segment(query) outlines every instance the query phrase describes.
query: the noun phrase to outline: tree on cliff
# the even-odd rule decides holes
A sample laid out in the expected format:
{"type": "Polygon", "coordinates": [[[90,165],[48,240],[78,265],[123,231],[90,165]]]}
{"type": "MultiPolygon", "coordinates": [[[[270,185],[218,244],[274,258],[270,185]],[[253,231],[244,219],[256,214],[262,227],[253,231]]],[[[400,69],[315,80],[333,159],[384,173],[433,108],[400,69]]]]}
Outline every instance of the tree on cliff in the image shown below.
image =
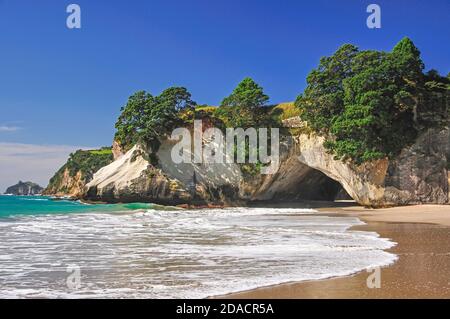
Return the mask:
{"type": "Polygon", "coordinates": [[[446,110],[448,103],[442,99],[431,105],[424,103],[429,97],[429,90],[425,84],[426,78],[422,72],[424,65],[420,58],[420,53],[410,39],[404,37],[390,53],[374,51],[360,51],[354,46],[347,44],[338,49],[334,56],[322,58],[318,68],[312,71],[307,78],[308,85],[304,92],[296,99],[296,106],[300,108],[303,117],[314,130],[327,136],[326,147],[340,159],[352,159],[357,163],[385,157],[392,157],[415,139],[419,130],[428,125],[435,125],[432,121],[425,121],[425,113],[446,110]]]}
{"type": "Polygon", "coordinates": [[[308,85],[303,94],[297,98],[296,104],[302,111],[302,118],[308,122],[311,127],[317,131],[327,132],[332,122],[333,116],[344,112],[344,98],[343,81],[347,78],[353,75],[352,67],[352,63],[359,50],[354,46],[349,44],[345,44],[335,52],[334,56],[321,58],[320,63],[318,68],[311,71],[307,78],[308,85]]]}
{"type": "Polygon", "coordinates": [[[183,110],[194,108],[196,104],[191,98],[191,94],[184,87],[172,87],[165,90],[158,96],[154,96],[144,91],[135,92],[128,100],[126,106],[122,107],[120,115],[115,126],[117,130],[115,138],[126,149],[138,142],[141,141],[151,144],[157,143],[159,137],[169,133],[178,125],[182,125],[179,115],[183,110]]]}
{"type": "Polygon", "coordinates": [[[421,119],[421,124],[425,126],[431,126],[437,123],[444,125],[449,125],[450,113],[450,74],[445,77],[440,75],[437,71],[432,69],[426,73],[424,78],[425,82],[424,85],[423,102],[419,106],[419,112],[421,119]]]}
{"type": "Polygon", "coordinates": [[[223,99],[221,106],[228,107],[238,107],[248,109],[255,109],[265,105],[268,102],[269,98],[263,91],[263,88],[258,85],[254,80],[249,77],[247,77],[239,83],[233,91],[231,95],[223,99]]]}
{"type": "Polygon", "coordinates": [[[247,128],[250,127],[259,127],[265,119],[265,114],[267,114],[265,108],[269,99],[269,97],[264,93],[263,88],[256,83],[253,79],[247,77],[238,84],[238,85],[229,96],[223,99],[221,105],[217,111],[217,115],[222,118],[227,126],[247,128]]]}

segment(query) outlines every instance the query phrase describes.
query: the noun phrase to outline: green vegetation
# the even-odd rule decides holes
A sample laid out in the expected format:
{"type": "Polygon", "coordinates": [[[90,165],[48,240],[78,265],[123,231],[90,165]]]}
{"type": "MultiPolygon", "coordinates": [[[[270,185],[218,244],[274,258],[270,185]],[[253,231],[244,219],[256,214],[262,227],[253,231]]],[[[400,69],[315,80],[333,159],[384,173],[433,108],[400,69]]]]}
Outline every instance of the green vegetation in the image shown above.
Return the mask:
{"type": "Polygon", "coordinates": [[[300,116],[301,112],[300,112],[299,108],[296,107],[294,103],[280,103],[273,108],[271,112],[274,116],[280,120],[280,121],[288,119],[293,117],[300,116]]]}
{"type": "Polygon", "coordinates": [[[7,188],[5,194],[22,195],[32,195],[41,194],[43,190],[43,188],[37,184],[29,181],[25,182],[20,181],[15,185],[11,186],[7,188]]]}
{"type": "Polygon", "coordinates": [[[154,96],[144,91],[140,91],[131,96],[126,105],[121,109],[122,113],[116,123],[116,133],[115,138],[125,150],[129,149],[133,145],[138,142],[144,142],[150,145],[156,149],[159,145],[159,139],[163,136],[171,133],[174,128],[184,124],[180,115],[186,110],[190,110],[194,108],[196,103],[191,100],[191,95],[185,88],[179,87],[172,87],[165,90],[158,96],[154,96]]]}
{"type": "Polygon", "coordinates": [[[217,107],[213,106],[203,105],[199,105],[195,108],[195,112],[198,113],[204,112],[205,113],[213,114],[217,109],[217,107]]]}
{"type": "Polygon", "coordinates": [[[82,150],[79,150],[74,153],[70,154],[69,159],[65,166],[68,169],[71,176],[75,175],[80,170],[84,177],[90,179],[96,171],[112,162],[113,156],[110,148],[105,148],[98,150],[90,150],[86,151],[82,150]]]}
{"type": "Polygon", "coordinates": [[[107,147],[103,148],[99,150],[94,150],[88,151],[91,153],[89,154],[96,155],[112,155],[112,150],[109,148],[105,148],[107,147]]]}
{"type": "MultiPolygon", "coordinates": [[[[266,128],[273,127],[280,127],[280,112],[272,113],[273,107],[268,106],[269,96],[264,93],[263,88],[252,79],[248,77],[241,81],[229,96],[223,99],[220,107],[216,110],[214,115],[224,123],[224,127],[241,128],[246,129],[251,127],[257,129],[264,127],[266,128]]],[[[253,176],[260,172],[261,164],[260,162],[257,163],[240,163],[241,172],[246,176],[253,176]]],[[[245,148],[246,158],[249,157],[250,150],[248,141],[245,141],[245,148]]],[[[259,155],[259,148],[254,151],[259,155]]],[[[270,140],[267,144],[270,145],[270,140]]]]}
{"type": "Polygon", "coordinates": [[[263,127],[278,126],[278,118],[271,113],[271,108],[267,106],[268,96],[264,94],[263,89],[250,78],[245,78],[234,90],[230,96],[224,98],[220,107],[201,105],[197,106],[195,102],[191,100],[191,94],[183,87],[173,87],[165,90],[158,96],[154,96],[144,91],[137,92],[130,97],[126,105],[121,109],[121,113],[116,123],[116,130],[115,138],[126,151],[135,144],[141,142],[151,146],[155,153],[159,145],[159,140],[170,134],[174,128],[192,125],[194,119],[205,119],[215,126],[222,129],[229,127],[240,127],[244,128],[253,127],[263,127]]]}
{"type": "MultiPolygon", "coordinates": [[[[121,114],[117,121],[115,139],[126,150],[130,149],[133,145],[139,142],[152,146],[151,163],[158,163],[155,154],[159,146],[160,140],[171,133],[175,127],[189,127],[193,125],[194,119],[203,119],[204,124],[216,127],[223,131],[228,127],[239,128],[281,127],[281,120],[300,114],[298,109],[294,107],[293,103],[285,103],[275,107],[267,105],[269,98],[264,92],[262,87],[250,78],[244,78],[237,86],[229,96],[223,99],[220,107],[205,105],[197,105],[191,99],[190,93],[184,88],[170,88],[166,90],[159,96],[154,96],[144,91],[137,92],[129,98],[127,103],[121,110],[121,114]]],[[[252,175],[259,171],[260,163],[254,164],[241,164],[243,173],[252,175]]],[[[247,156],[249,151],[247,146],[247,156]]]]}
{"type": "Polygon", "coordinates": [[[79,172],[81,172],[81,178],[87,182],[91,180],[93,176],[93,174],[103,167],[109,164],[113,161],[113,155],[110,147],[104,147],[98,150],[78,150],[70,155],[68,160],[65,165],[63,165],[51,179],[47,189],[58,188],[61,183],[64,173],[67,169],[70,177],[74,177],[79,172]]]}
{"type": "Polygon", "coordinates": [[[450,109],[449,105],[450,95],[450,74],[445,77],[440,76],[436,70],[429,70],[424,78],[423,103],[419,104],[418,112],[420,115],[420,119],[423,124],[428,127],[438,124],[439,125],[448,125],[450,117],[450,109]]]}
{"type": "Polygon", "coordinates": [[[226,127],[237,127],[244,128],[255,127],[255,128],[268,126],[271,124],[270,109],[267,105],[269,98],[263,91],[263,89],[252,79],[247,77],[243,81],[242,80],[229,96],[223,99],[220,107],[216,110],[215,115],[223,121],[226,127]]]}
{"type": "Polygon", "coordinates": [[[164,90],[159,96],[154,96],[144,91],[139,91],[130,97],[117,121],[115,138],[126,151],[135,143],[143,142],[152,147],[153,153],[157,150],[160,140],[171,133],[175,127],[190,127],[195,119],[201,119],[212,125],[222,129],[229,127],[253,128],[268,127],[280,127],[283,120],[297,116],[307,123],[307,127],[284,129],[287,133],[295,131],[308,132],[314,131],[327,137],[325,145],[338,159],[351,160],[358,163],[386,157],[391,158],[398,154],[402,148],[413,142],[422,130],[439,125],[448,125],[449,117],[449,106],[450,78],[441,76],[433,70],[423,74],[424,65],[420,57],[420,53],[410,39],[404,38],[389,52],[369,50],[362,51],[350,44],[343,45],[331,57],[323,57],[320,61],[319,66],[308,75],[306,89],[297,99],[295,104],[285,103],[275,106],[268,106],[269,97],[264,93],[263,88],[250,78],[246,78],[237,85],[230,95],[224,98],[220,106],[198,105],[191,99],[191,94],[183,87],[174,87],[164,90]]]}
{"type": "Polygon", "coordinates": [[[340,159],[352,160],[358,163],[386,157],[393,157],[405,146],[413,142],[419,131],[431,126],[448,123],[449,79],[439,76],[435,71],[423,75],[424,65],[420,58],[420,53],[410,39],[404,37],[390,53],[375,51],[359,51],[355,46],[348,44],[342,46],[330,57],[322,58],[318,67],[307,76],[308,85],[304,92],[295,100],[303,118],[313,130],[328,137],[326,147],[340,159]]]}

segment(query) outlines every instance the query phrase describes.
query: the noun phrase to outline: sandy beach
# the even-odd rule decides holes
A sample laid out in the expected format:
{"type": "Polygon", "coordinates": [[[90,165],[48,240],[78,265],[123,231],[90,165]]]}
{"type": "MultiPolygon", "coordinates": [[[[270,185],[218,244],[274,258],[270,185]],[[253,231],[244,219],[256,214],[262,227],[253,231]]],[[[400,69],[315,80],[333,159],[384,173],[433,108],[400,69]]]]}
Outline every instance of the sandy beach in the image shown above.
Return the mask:
{"type": "Polygon", "coordinates": [[[355,216],[367,223],[352,230],[376,231],[381,237],[389,238],[396,242],[396,246],[388,250],[400,257],[395,263],[380,270],[380,288],[368,288],[367,282],[372,273],[364,271],[351,276],[334,278],[323,280],[287,283],[218,297],[219,298],[289,298],[293,299],[298,298],[450,298],[450,205],[419,205],[379,209],[368,209],[356,206],[319,208],[319,212],[330,216],[336,215],[355,216]]]}

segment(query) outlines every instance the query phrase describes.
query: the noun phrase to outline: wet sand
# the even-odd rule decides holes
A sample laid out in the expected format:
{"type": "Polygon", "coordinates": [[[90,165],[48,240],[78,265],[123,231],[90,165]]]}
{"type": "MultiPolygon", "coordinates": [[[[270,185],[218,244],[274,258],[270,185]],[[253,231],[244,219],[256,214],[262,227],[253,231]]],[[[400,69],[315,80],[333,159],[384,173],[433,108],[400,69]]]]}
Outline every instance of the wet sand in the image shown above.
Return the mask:
{"type": "Polygon", "coordinates": [[[381,288],[368,288],[367,282],[372,273],[364,271],[351,276],[334,278],[322,280],[289,283],[266,287],[219,297],[220,298],[247,298],[251,299],[268,298],[394,298],[450,298],[450,205],[421,205],[414,206],[380,209],[367,209],[355,206],[351,207],[321,208],[320,212],[330,216],[337,215],[357,216],[368,224],[351,228],[355,230],[374,231],[383,237],[392,239],[398,245],[388,250],[400,258],[393,264],[381,269],[381,288]]]}

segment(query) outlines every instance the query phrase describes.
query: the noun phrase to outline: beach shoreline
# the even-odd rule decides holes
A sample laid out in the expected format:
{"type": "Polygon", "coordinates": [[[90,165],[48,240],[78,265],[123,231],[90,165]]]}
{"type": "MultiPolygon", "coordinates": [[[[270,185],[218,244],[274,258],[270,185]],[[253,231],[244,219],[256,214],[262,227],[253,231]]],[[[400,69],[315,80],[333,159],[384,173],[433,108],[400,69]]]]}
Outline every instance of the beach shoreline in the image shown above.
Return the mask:
{"type": "Polygon", "coordinates": [[[248,299],[299,299],[334,298],[338,299],[357,298],[450,298],[450,205],[419,205],[376,209],[372,209],[356,206],[337,205],[337,207],[318,208],[319,213],[329,216],[351,216],[356,217],[367,224],[359,226],[354,226],[351,230],[371,231],[378,233],[381,237],[388,238],[397,243],[394,247],[386,250],[399,256],[396,263],[380,268],[380,288],[369,288],[367,282],[373,280],[374,272],[363,271],[347,276],[318,280],[286,283],[218,296],[213,298],[248,299]]]}

